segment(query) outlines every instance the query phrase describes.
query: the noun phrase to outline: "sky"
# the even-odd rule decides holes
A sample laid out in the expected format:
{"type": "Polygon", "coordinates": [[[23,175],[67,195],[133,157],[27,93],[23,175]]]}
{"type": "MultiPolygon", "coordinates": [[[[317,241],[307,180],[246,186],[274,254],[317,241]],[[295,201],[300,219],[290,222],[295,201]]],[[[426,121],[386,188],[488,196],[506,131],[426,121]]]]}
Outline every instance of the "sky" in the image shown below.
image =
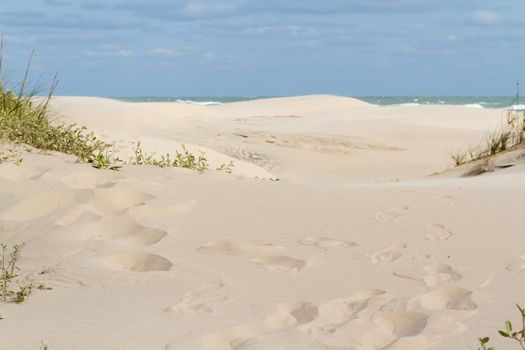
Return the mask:
{"type": "Polygon", "coordinates": [[[34,49],[31,79],[35,86],[47,87],[56,71],[61,79],[56,92],[61,95],[123,96],[284,96],[323,93],[351,96],[453,96],[514,95],[516,80],[525,81],[525,0],[179,0],[0,0],[0,32],[4,37],[4,75],[13,82],[21,79],[28,58],[34,49]]]}

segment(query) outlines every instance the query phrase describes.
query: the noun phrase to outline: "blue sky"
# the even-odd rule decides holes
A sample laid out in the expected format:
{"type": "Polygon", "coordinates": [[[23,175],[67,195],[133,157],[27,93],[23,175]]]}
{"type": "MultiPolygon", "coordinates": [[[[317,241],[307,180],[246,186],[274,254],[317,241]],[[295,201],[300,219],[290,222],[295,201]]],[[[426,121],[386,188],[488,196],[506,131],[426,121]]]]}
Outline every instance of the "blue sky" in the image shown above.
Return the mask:
{"type": "Polygon", "coordinates": [[[23,65],[33,48],[35,52],[32,77],[38,83],[47,83],[57,70],[60,80],[58,95],[130,96],[268,96],[322,93],[357,96],[376,95],[512,95],[516,79],[525,82],[525,1],[518,0],[223,0],[0,0],[0,31],[6,38],[5,60],[8,77],[13,80],[22,75],[23,65]]]}

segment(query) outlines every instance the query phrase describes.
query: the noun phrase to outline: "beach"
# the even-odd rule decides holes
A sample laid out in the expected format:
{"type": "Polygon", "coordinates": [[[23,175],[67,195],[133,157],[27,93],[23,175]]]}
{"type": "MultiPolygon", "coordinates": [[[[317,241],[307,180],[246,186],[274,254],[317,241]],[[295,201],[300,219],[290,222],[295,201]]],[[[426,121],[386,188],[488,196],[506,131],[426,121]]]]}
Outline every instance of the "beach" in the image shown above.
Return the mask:
{"type": "Polygon", "coordinates": [[[525,304],[525,238],[522,221],[525,196],[525,150],[518,149],[495,160],[487,173],[465,177],[475,164],[453,167],[452,154],[479,143],[505,119],[505,110],[445,105],[411,105],[379,106],[349,97],[313,95],[206,105],[177,102],[127,102],[95,97],[52,97],[51,114],[63,122],[83,125],[114,147],[114,155],[126,161],[134,155],[138,141],[145,153],[173,154],[183,146],[195,154],[204,153],[210,169],[202,173],[187,169],[124,165],[117,171],[95,168],[64,154],[21,151],[22,163],[0,163],[0,241],[8,245],[24,243],[19,260],[20,276],[51,289],[34,290],[26,302],[0,304],[0,347],[7,349],[36,349],[43,341],[51,350],[74,349],[206,350],[317,349],[393,350],[466,349],[477,347],[479,337],[490,336],[497,348],[502,344],[496,333],[507,319],[517,320],[516,304],[525,304]],[[231,161],[234,165],[232,173],[214,170],[231,161]]]}

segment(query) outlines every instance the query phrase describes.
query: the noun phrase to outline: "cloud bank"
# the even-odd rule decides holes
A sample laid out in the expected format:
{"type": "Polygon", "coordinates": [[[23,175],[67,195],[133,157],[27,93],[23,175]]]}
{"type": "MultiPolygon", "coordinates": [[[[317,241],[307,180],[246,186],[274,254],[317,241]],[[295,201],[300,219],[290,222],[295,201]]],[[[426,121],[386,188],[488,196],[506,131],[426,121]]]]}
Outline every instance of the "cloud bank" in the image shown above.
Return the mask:
{"type": "Polygon", "coordinates": [[[331,93],[348,95],[459,94],[467,95],[506,94],[517,79],[525,80],[522,62],[525,52],[521,44],[525,29],[520,13],[525,13],[525,4],[520,0],[510,0],[505,2],[461,0],[376,0],[326,0],[322,2],[311,0],[85,0],[76,1],[56,0],[19,0],[4,3],[0,15],[0,33],[6,34],[8,51],[7,57],[14,75],[23,69],[23,60],[33,48],[37,53],[35,69],[42,73],[60,71],[62,83],[58,91],[65,94],[128,95],[288,95],[308,93],[331,93]]]}

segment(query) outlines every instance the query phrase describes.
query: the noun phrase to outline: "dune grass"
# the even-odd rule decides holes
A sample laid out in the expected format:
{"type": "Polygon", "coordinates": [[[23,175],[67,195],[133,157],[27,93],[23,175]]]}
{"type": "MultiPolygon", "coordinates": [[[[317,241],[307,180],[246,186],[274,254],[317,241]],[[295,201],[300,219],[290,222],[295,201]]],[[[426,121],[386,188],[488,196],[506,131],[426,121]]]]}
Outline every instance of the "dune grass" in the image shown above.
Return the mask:
{"type": "Polygon", "coordinates": [[[28,80],[32,59],[32,54],[28,61],[23,80],[15,87],[10,87],[3,74],[3,39],[0,39],[0,139],[16,145],[27,145],[45,151],[55,151],[76,156],[79,161],[91,161],[96,155],[106,153],[110,145],[98,139],[92,132],[88,132],[85,127],[73,124],[69,125],[50,120],[48,110],[49,101],[57,86],[58,81],[55,75],[48,94],[44,97],[36,98],[36,90],[28,91],[28,80]]]}
{"type": "Polygon", "coordinates": [[[454,165],[458,166],[470,162],[489,158],[497,154],[513,148],[524,143],[525,137],[525,111],[510,109],[506,111],[506,117],[502,124],[501,128],[488,134],[481,143],[464,151],[457,152],[451,155],[454,165]]]}
{"type": "MultiPolygon", "coordinates": [[[[183,144],[182,151],[176,151],[173,160],[168,153],[160,158],[155,158],[153,154],[146,154],[142,151],[139,141],[134,148],[134,155],[129,161],[125,162],[114,156],[114,146],[101,140],[92,132],[88,131],[86,127],[75,124],[65,124],[56,119],[52,119],[48,110],[49,103],[59,81],[55,75],[47,96],[37,97],[35,90],[28,91],[28,79],[33,56],[31,53],[22,82],[15,87],[10,86],[3,76],[3,38],[0,38],[0,141],[9,142],[11,147],[8,151],[0,151],[0,163],[12,160],[19,165],[23,160],[16,148],[20,146],[25,146],[27,150],[34,148],[44,152],[53,151],[75,156],[77,161],[91,163],[94,168],[117,170],[123,165],[151,165],[161,167],[180,167],[195,170],[202,173],[210,167],[203,152],[196,156],[188,151],[183,144]]],[[[229,173],[233,172],[233,162],[219,166],[217,170],[229,173]]]]}
{"type": "Polygon", "coordinates": [[[20,279],[18,273],[20,269],[17,265],[21,246],[15,244],[12,248],[8,249],[7,245],[1,243],[0,247],[1,251],[0,262],[0,298],[5,302],[23,303],[29,296],[35,287],[33,282],[20,279]]]}
{"type": "MultiPolygon", "coordinates": [[[[41,283],[35,284],[34,281],[20,277],[20,272],[21,270],[18,264],[21,248],[22,250],[24,244],[9,246],[1,242],[0,247],[0,301],[7,303],[15,303],[20,304],[26,301],[35,289],[43,291],[52,289],[41,283]]],[[[0,320],[3,319],[1,314],[0,316],[0,320]]]]}

